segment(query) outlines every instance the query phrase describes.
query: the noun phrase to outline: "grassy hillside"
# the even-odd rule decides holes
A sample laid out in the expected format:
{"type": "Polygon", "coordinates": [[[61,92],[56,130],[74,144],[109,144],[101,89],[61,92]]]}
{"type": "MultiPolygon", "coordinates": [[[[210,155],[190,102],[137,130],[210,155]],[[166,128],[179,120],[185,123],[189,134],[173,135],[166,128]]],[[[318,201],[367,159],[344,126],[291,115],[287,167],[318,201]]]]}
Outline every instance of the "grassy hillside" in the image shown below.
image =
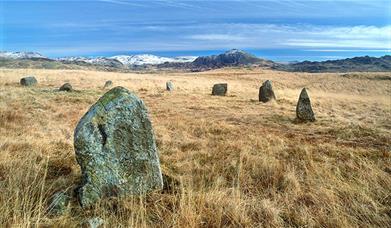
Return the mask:
{"type": "Polygon", "coordinates": [[[106,227],[147,227],[219,227],[223,226],[272,227],[306,226],[313,227],[387,227],[391,222],[391,160],[390,156],[391,144],[391,80],[380,80],[390,77],[390,73],[367,73],[361,77],[359,73],[347,77],[337,74],[317,74],[281,72],[258,69],[227,69],[198,73],[174,73],[140,74],[66,70],[0,69],[0,226],[10,227],[31,226],[77,227],[87,218],[98,215],[105,220],[106,227]],[[74,188],[80,178],[80,169],[76,162],[73,147],[73,131],[78,121],[91,105],[105,92],[102,88],[106,80],[112,80],[114,84],[129,88],[144,100],[149,110],[157,138],[163,172],[180,181],[180,185],[169,191],[154,193],[142,198],[111,199],[103,201],[96,209],[82,211],[74,201],[65,216],[50,217],[45,210],[49,197],[59,189],[74,188]],[[308,89],[317,119],[314,123],[294,124],[295,107],[300,91],[304,86],[308,89]],[[257,101],[259,87],[266,78],[272,80],[277,102],[262,104],[257,101]],[[210,93],[213,83],[228,82],[228,97],[212,97],[210,93]],[[36,88],[22,88],[18,83],[20,78],[26,75],[35,75],[40,83],[36,88]],[[70,82],[77,91],[70,93],[56,91],[64,82],[70,82]],[[173,80],[176,90],[171,93],[164,91],[166,80],[173,80]]]}

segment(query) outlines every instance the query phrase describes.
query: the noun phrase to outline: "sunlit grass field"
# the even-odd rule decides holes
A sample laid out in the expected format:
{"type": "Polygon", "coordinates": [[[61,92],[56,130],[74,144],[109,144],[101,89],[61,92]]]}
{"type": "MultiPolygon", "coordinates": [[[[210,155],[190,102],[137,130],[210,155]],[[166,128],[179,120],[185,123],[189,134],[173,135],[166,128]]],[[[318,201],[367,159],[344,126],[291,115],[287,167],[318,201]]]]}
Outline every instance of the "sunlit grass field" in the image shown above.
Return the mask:
{"type": "Polygon", "coordinates": [[[358,73],[354,75],[291,73],[259,69],[244,68],[240,69],[224,69],[199,73],[121,73],[73,70],[0,69],[0,227],[79,227],[86,219],[97,216],[105,220],[105,227],[357,227],[389,227],[391,222],[391,86],[390,73],[358,73]],[[51,216],[46,209],[50,196],[58,190],[74,189],[80,178],[80,168],[76,162],[73,146],[73,134],[75,126],[81,117],[96,100],[108,90],[102,89],[106,80],[112,80],[114,85],[126,87],[142,98],[147,105],[156,135],[163,173],[179,181],[171,190],[150,194],[146,196],[104,200],[92,210],[83,210],[73,200],[64,216],[51,216]],[[295,119],[295,108],[300,91],[305,86],[308,90],[317,121],[313,123],[296,124],[295,119]],[[277,100],[269,103],[258,103],[258,90],[263,81],[268,79],[272,81],[277,100]],[[211,96],[211,89],[214,83],[228,82],[228,93],[226,97],[211,96]],[[19,85],[19,78],[33,74],[39,81],[38,86],[26,88],[19,85]],[[76,92],[57,92],[58,88],[66,82],[71,83],[76,92]],[[165,83],[168,79],[174,83],[175,91],[165,92],[165,83]]]}

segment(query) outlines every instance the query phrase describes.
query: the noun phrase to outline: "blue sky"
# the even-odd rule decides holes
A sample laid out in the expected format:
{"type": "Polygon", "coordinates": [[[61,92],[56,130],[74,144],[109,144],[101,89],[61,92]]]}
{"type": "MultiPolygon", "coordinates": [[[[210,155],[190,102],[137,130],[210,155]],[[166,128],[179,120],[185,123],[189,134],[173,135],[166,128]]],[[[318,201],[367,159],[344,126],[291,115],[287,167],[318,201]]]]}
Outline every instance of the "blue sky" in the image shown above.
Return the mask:
{"type": "Polygon", "coordinates": [[[139,0],[51,1],[8,1],[0,0],[0,49],[6,51],[36,51],[51,57],[78,55],[88,56],[122,54],[148,53],[164,55],[200,55],[213,54],[232,48],[248,50],[260,56],[283,61],[310,59],[338,58],[359,55],[366,55],[378,56],[391,53],[391,2],[379,0],[298,0],[259,0],[255,1],[233,0],[229,1],[217,0],[208,1],[204,0],[155,0],[143,1],[139,0]]]}

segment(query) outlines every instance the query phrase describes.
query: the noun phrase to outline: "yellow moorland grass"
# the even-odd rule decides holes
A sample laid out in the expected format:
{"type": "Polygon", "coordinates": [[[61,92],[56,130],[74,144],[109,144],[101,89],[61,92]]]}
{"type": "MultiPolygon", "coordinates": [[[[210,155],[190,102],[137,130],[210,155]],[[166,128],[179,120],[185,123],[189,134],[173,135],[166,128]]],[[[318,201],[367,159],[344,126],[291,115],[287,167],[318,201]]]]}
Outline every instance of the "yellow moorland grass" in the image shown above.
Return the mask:
{"type": "Polygon", "coordinates": [[[391,227],[391,120],[391,80],[381,80],[390,73],[368,73],[363,77],[343,77],[339,74],[316,74],[279,72],[256,68],[252,69],[225,69],[199,73],[118,73],[70,70],[0,69],[0,227],[79,227],[86,219],[96,216],[104,218],[106,227],[219,227],[225,226],[240,227],[391,227]],[[106,79],[133,91],[146,102],[153,123],[164,173],[178,180],[180,184],[170,191],[152,193],[146,196],[104,200],[92,210],[82,210],[73,199],[65,214],[60,216],[50,216],[46,209],[50,197],[55,191],[75,188],[80,178],[80,169],[75,159],[73,147],[73,131],[79,119],[98,98],[107,91],[102,88],[106,79]],[[295,107],[300,91],[304,86],[308,89],[317,119],[315,123],[295,124],[295,107]],[[258,88],[265,79],[271,79],[278,101],[264,104],[258,102],[258,88]],[[210,96],[213,83],[227,82],[229,91],[226,97],[210,96]],[[27,88],[19,86],[19,79],[26,75],[35,75],[39,82],[38,86],[27,88]],[[70,82],[77,91],[69,93],[55,90],[65,82],[70,82]],[[165,92],[165,83],[171,79],[176,87],[174,92],[165,92]]]}

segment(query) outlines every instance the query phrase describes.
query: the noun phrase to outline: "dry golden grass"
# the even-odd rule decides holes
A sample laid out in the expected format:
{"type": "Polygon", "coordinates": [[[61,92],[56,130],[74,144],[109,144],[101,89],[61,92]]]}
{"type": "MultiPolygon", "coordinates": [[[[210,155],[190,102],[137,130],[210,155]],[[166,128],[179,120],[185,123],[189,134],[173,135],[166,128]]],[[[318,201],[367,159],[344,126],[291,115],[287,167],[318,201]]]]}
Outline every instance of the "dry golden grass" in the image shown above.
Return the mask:
{"type": "Polygon", "coordinates": [[[0,226],[13,227],[77,227],[87,218],[98,215],[105,220],[105,227],[220,227],[224,226],[241,227],[285,227],[289,226],[324,227],[391,227],[391,120],[391,80],[376,80],[379,76],[389,76],[389,73],[373,73],[357,78],[342,77],[337,74],[312,74],[279,72],[260,69],[226,69],[200,73],[180,73],[132,74],[66,70],[0,69],[0,226]],[[73,147],[73,131],[78,121],[91,105],[105,92],[102,88],[106,79],[133,91],[145,101],[153,122],[164,173],[181,180],[175,192],[154,193],[142,198],[109,199],[103,201],[94,210],[82,211],[74,201],[65,215],[57,217],[48,216],[46,208],[49,197],[59,189],[73,189],[80,179],[80,169],[76,162],[73,147]],[[296,102],[302,87],[308,87],[317,119],[316,123],[294,124],[296,102]],[[261,104],[257,100],[259,86],[266,79],[272,80],[277,98],[276,102],[261,104]],[[212,84],[219,82],[229,82],[229,94],[225,97],[214,97],[210,96],[212,84]],[[39,85],[32,88],[23,88],[18,84],[20,77],[31,74],[37,77],[39,85]],[[70,82],[77,91],[70,93],[54,91],[65,82],[70,82]],[[166,80],[172,80],[176,88],[174,92],[165,92],[166,80]]]}

